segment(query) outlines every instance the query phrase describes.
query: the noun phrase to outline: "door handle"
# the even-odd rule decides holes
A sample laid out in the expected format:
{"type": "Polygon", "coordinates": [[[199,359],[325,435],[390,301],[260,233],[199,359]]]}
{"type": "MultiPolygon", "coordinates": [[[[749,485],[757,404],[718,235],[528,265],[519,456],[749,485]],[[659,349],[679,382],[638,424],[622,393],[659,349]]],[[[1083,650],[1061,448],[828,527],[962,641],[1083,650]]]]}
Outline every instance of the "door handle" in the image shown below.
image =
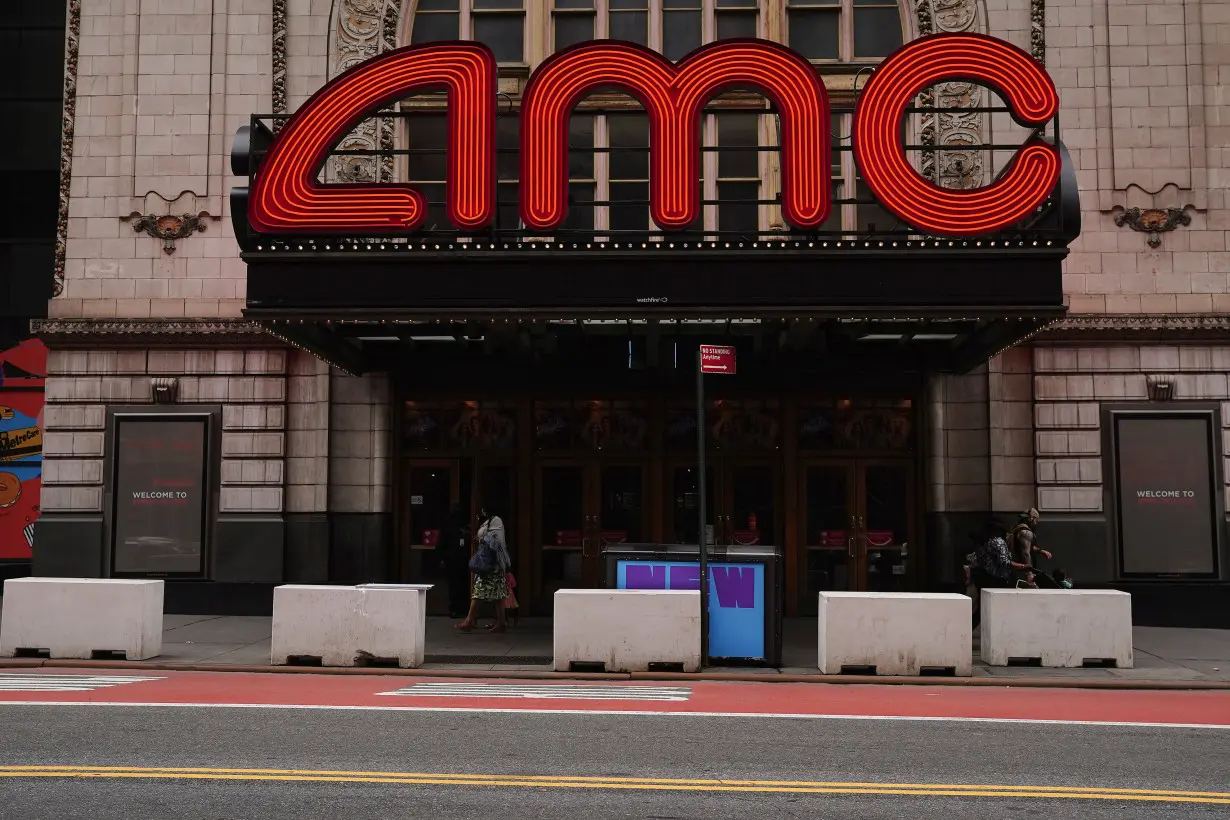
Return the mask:
{"type": "Polygon", "coordinates": [[[855,516],[850,516],[849,521],[849,530],[847,534],[848,555],[851,559],[855,558],[855,546],[857,535],[856,521],[855,516]]]}
{"type": "Polygon", "coordinates": [[[585,525],[583,530],[582,545],[583,558],[587,558],[591,557],[589,546],[591,539],[599,537],[595,531],[597,524],[597,516],[591,515],[585,516],[585,525]]]}

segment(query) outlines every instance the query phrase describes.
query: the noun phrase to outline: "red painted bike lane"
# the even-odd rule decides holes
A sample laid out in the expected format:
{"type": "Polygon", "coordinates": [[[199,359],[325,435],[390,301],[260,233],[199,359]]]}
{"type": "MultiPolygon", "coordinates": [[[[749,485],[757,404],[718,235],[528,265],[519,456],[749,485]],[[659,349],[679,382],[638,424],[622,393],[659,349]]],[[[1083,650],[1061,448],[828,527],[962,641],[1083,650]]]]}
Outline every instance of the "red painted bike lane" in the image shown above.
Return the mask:
{"type": "Polygon", "coordinates": [[[1230,728],[1230,691],[1164,691],[850,685],[697,681],[629,682],[542,681],[381,676],[152,671],[147,675],[66,669],[7,670],[0,677],[0,703],[125,704],[431,710],[688,714],[805,717],[1000,720],[1202,725],[1230,728]],[[61,686],[79,691],[54,691],[61,686]]]}

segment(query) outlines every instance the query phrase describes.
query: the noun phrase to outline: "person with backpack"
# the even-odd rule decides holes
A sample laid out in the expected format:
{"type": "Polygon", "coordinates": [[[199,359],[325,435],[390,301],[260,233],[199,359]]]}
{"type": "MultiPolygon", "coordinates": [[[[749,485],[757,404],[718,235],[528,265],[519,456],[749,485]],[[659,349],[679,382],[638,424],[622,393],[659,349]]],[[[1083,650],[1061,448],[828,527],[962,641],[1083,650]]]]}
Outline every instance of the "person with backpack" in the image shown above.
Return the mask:
{"type": "Polygon", "coordinates": [[[1009,535],[1013,563],[1025,565],[1016,574],[1017,586],[1036,588],[1034,576],[1034,553],[1040,554],[1049,561],[1053,555],[1048,551],[1039,547],[1036,543],[1035,529],[1040,519],[1040,515],[1036,508],[1031,508],[1019,515],[1017,523],[1009,535]]]}
{"type": "Polygon", "coordinates": [[[1014,573],[1029,570],[1029,565],[1018,562],[1010,550],[1002,520],[992,517],[985,528],[982,542],[976,550],[967,556],[968,579],[973,606],[973,625],[976,629],[980,623],[980,610],[981,590],[985,588],[1011,588],[1014,584],[1014,573]]]}

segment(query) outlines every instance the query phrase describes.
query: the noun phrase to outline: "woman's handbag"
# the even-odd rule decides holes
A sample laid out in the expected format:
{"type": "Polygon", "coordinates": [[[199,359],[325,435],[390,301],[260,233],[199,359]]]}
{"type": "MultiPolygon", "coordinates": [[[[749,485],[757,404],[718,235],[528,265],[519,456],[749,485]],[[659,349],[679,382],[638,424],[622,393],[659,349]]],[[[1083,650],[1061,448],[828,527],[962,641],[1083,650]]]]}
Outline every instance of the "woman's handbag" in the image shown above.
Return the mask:
{"type": "Polygon", "coordinates": [[[476,574],[486,574],[495,569],[497,560],[496,551],[491,545],[492,536],[488,533],[481,541],[478,549],[470,559],[468,564],[470,571],[476,574]]]}

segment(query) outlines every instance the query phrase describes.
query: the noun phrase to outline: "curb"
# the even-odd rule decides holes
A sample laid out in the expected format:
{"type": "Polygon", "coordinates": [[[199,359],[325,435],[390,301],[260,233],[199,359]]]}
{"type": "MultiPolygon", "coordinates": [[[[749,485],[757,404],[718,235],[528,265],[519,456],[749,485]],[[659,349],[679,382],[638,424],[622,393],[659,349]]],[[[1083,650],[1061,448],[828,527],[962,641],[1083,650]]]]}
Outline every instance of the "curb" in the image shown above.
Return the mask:
{"type": "Polygon", "coordinates": [[[645,673],[635,672],[630,675],[631,680],[700,680],[718,682],[808,683],[844,685],[1028,688],[1124,690],[1230,691],[1230,681],[1170,681],[1121,679],[1111,680],[1086,680],[1067,678],[1022,678],[846,675],[819,674],[815,675],[801,675],[781,674],[772,676],[731,673],[700,673],[692,675],[676,673],[645,673]]]}
{"type": "Polygon", "coordinates": [[[168,671],[189,672],[324,675],[347,676],[391,676],[447,678],[540,679],[629,680],[631,676],[627,673],[580,673],[521,670],[477,670],[380,667],[324,667],[302,666],[246,665],[144,661],[109,661],[58,659],[0,659],[0,670],[7,667],[26,668],[50,668],[168,671]]]}
{"type": "Polygon", "coordinates": [[[290,674],[534,680],[584,680],[730,682],[753,683],[797,683],[841,685],[1030,688],[1114,690],[1230,691],[1230,681],[1092,680],[1066,678],[918,677],[908,676],[753,674],[706,672],[695,673],[645,672],[619,673],[596,673],[512,670],[411,669],[376,667],[318,667],[126,661],[102,661],[59,659],[0,659],[0,669],[57,668],[265,674],[290,674]]]}

